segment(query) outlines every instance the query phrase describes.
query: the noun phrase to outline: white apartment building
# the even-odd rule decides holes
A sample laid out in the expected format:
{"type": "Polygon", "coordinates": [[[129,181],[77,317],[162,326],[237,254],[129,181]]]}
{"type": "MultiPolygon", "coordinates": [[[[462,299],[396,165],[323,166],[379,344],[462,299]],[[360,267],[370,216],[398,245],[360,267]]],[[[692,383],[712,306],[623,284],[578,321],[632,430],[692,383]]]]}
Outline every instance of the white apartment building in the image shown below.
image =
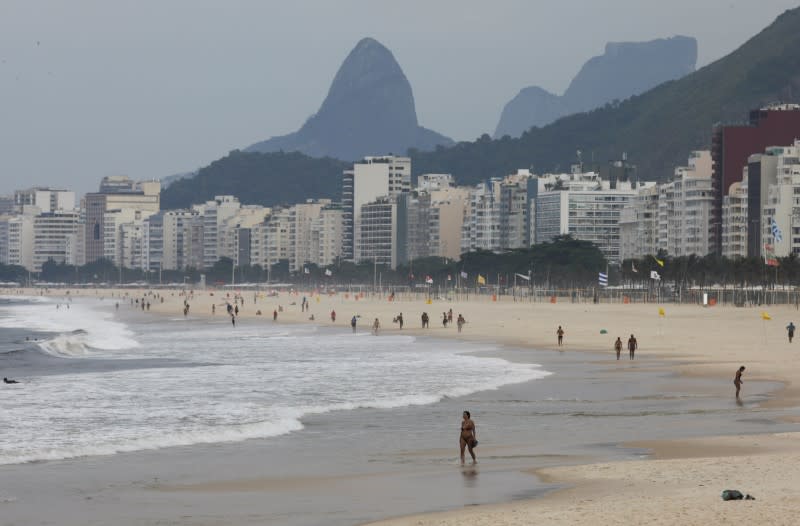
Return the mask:
{"type": "Polygon", "coordinates": [[[633,259],[657,254],[659,249],[658,235],[659,213],[659,189],[655,183],[647,183],[637,188],[637,193],[622,210],[620,214],[620,260],[633,259]]]}
{"type": "Polygon", "coordinates": [[[727,195],[723,197],[722,214],[722,256],[731,259],[747,256],[748,246],[748,185],[747,168],[745,167],[745,173],[741,182],[733,183],[730,187],[727,195]]]}
{"type": "Polygon", "coordinates": [[[149,271],[174,270],[180,270],[188,268],[202,268],[203,262],[203,218],[197,210],[170,210],[162,211],[147,218],[145,231],[147,251],[147,258],[146,267],[149,271]]]}
{"type": "Polygon", "coordinates": [[[774,167],[775,172],[768,177],[764,172],[764,164],[762,163],[761,181],[771,180],[776,182],[768,185],[766,197],[762,193],[762,200],[765,204],[762,210],[761,225],[761,238],[764,243],[773,244],[776,256],[783,257],[793,253],[800,254],[800,139],[791,146],[767,148],[767,155],[775,160],[774,167]],[[781,239],[776,239],[771,226],[774,221],[781,233],[781,239]]]}
{"type": "Polygon", "coordinates": [[[659,248],[665,249],[670,255],[678,257],[692,254],[703,256],[711,252],[714,237],[710,222],[713,206],[711,151],[693,151],[689,158],[688,166],[676,168],[673,181],[659,186],[659,227],[658,236],[659,248]]]}
{"type": "Polygon", "coordinates": [[[397,204],[395,199],[390,197],[381,197],[373,202],[362,205],[360,212],[361,218],[356,238],[358,243],[356,250],[360,262],[373,262],[377,265],[385,265],[392,269],[396,268],[398,262],[397,237],[397,204]]]}
{"type": "Polygon", "coordinates": [[[110,214],[109,219],[115,223],[117,227],[121,224],[114,215],[121,210],[132,210],[141,212],[143,218],[160,211],[160,181],[143,181],[135,182],[124,176],[111,176],[102,179],[99,192],[86,194],[82,202],[85,213],[85,258],[88,263],[108,256],[109,250],[104,245],[106,237],[112,235],[105,222],[105,214],[110,214]]]}
{"type": "Polygon", "coordinates": [[[469,189],[462,187],[451,187],[445,186],[435,190],[430,190],[429,237],[428,243],[431,256],[442,257],[455,260],[459,259],[461,253],[461,242],[465,213],[469,196],[469,189]]]}
{"type": "Polygon", "coordinates": [[[479,250],[501,250],[500,199],[500,178],[493,178],[489,181],[480,183],[470,190],[465,209],[461,241],[461,253],[479,250]]]}
{"type": "Polygon", "coordinates": [[[203,263],[202,268],[211,268],[218,260],[222,255],[222,243],[223,239],[218,235],[221,226],[238,212],[241,207],[240,203],[236,197],[228,195],[215,196],[214,200],[210,200],[203,204],[193,206],[193,210],[196,210],[202,218],[203,232],[203,263]]]}
{"type": "Polygon", "coordinates": [[[11,265],[22,266],[29,270],[33,270],[33,215],[7,215],[5,216],[0,216],[0,263],[11,265]]]}
{"type": "Polygon", "coordinates": [[[257,205],[246,205],[237,210],[234,214],[223,221],[218,228],[219,257],[226,257],[232,260],[235,266],[247,265],[251,263],[250,259],[251,247],[249,230],[255,226],[264,222],[265,218],[271,213],[270,209],[257,205]]]}
{"type": "Polygon", "coordinates": [[[538,194],[535,205],[535,243],[549,242],[559,236],[569,234],[578,239],[592,242],[599,247],[609,262],[621,263],[620,244],[620,220],[621,210],[637,195],[630,182],[619,181],[613,190],[609,181],[601,180],[598,174],[591,173],[572,173],[566,182],[560,177],[556,183],[552,183],[551,188],[565,188],[547,190],[538,194]]]}
{"type": "Polygon", "coordinates": [[[75,210],[59,210],[54,212],[41,213],[33,216],[33,233],[32,264],[28,269],[34,272],[40,272],[43,264],[50,259],[58,263],[77,264],[80,252],[76,250],[75,243],[78,239],[78,232],[83,226],[79,212],[75,210]]]}
{"type": "Polygon", "coordinates": [[[319,216],[311,222],[310,231],[311,253],[312,257],[311,262],[321,267],[336,264],[342,255],[342,247],[344,231],[344,211],[341,205],[330,204],[321,210],[319,216]]]}
{"type": "Polygon", "coordinates": [[[70,211],[76,209],[76,197],[75,192],[71,191],[41,187],[37,187],[28,189],[15,191],[14,197],[14,201],[17,211],[21,211],[23,206],[34,206],[41,210],[42,213],[50,213],[62,210],[70,211]]]}
{"type": "Polygon", "coordinates": [[[290,224],[289,235],[289,244],[293,249],[289,257],[290,271],[301,271],[306,263],[317,263],[319,247],[314,242],[319,242],[319,238],[313,230],[314,222],[320,218],[323,209],[331,205],[331,200],[327,199],[308,200],[304,203],[293,205],[289,210],[289,220],[290,224]]]}
{"type": "Polygon", "coordinates": [[[379,157],[367,157],[361,162],[354,164],[352,169],[343,171],[342,201],[344,212],[344,228],[343,257],[348,260],[359,261],[364,258],[361,254],[356,252],[358,246],[366,246],[356,238],[360,230],[360,213],[362,206],[384,196],[393,197],[403,192],[411,191],[411,160],[407,157],[381,156],[379,157]]]}

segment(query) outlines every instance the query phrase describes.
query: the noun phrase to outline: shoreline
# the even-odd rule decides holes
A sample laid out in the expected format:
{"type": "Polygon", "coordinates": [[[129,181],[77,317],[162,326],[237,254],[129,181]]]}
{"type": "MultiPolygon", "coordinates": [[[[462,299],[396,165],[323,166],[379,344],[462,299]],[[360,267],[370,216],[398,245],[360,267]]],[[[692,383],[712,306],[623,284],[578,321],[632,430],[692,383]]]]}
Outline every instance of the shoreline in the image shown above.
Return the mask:
{"type": "MultiPolygon", "coordinates": [[[[453,304],[454,316],[462,309],[468,321],[461,336],[453,328],[442,329],[434,312],[449,305],[437,299],[432,305],[412,301],[346,300],[336,297],[310,301],[316,319],[310,322],[298,307],[303,295],[261,299],[255,308],[245,292],[245,305],[240,316],[258,319],[253,310],[261,308],[265,323],[272,323],[270,305],[286,304],[276,323],[331,325],[326,315],[330,307],[337,310],[336,326],[349,331],[346,322],[355,310],[362,313],[362,322],[378,317],[387,325],[393,312],[403,310],[407,325],[417,325],[409,313],[429,309],[434,329],[404,328],[402,333],[421,337],[448,338],[554,352],[555,324],[561,321],[566,331],[564,352],[575,351],[609,357],[608,364],[597,360],[606,371],[615,369],[610,338],[627,334],[618,327],[625,322],[642,322],[636,333],[641,346],[639,357],[624,374],[656,370],[676,373],[680,378],[717,380],[730,376],[739,363],[746,363],[753,376],[745,375],[744,397],[750,380],[779,382],[782,387],[769,393],[769,399],[760,405],[765,409],[795,409],[800,403],[800,390],[792,385],[799,368],[792,360],[792,348],[785,344],[781,322],[768,325],[758,318],[762,311],[769,311],[774,319],[800,317],[795,308],[787,306],[746,308],[666,305],[667,317],[657,317],[658,305],[623,305],[551,304],[475,301],[453,304]],[[705,323],[714,348],[704,348],[710,343],[695,333],[705,323]],[[641,310],[649,310],[657,321],[644,320],[641,310]],[[553,334],[549,346],[544,332],[548,327],[553,334]],[[598,335],[603,325],[610,327],[607,335],[598,335]],[[677,338],[671,333],[679,328],[682,334],[677,338]],[[481,316],[481,311],[486,309],[491,313],[481,316]],[[608,341],[606,350],[602,350],[604,340],[608,341]]],[[[555,505],[559,512],[571,515],[575,524],[590,524],[591,518],[573,515],[575,508],[604,499],[615,500],[603,488],[617,485],[644,468],[638,464],[664,463],[671,470],[685,471],[700,459],[709,472],[717,473],[720,458],[735,457],[749,466],[753,460],[765,461],[775,470],[788,470],[800,451],[785,440],[791,434],[708,437],[697,439],[619,443],[618,447],[652,450],[649,460],[591,464],[534,470],[541,480],[567,486],[531,500],[483,505],[468,509],[409,516],[372,523],[384,525],[417,524],[515,524],[528,523],[518,514],[535,513],[537,518],[555,505]],[[617,478],[597,480],[599,471],[614,472],[617,478]],[[758,446],[739,447],[736,442],[749,441],[758,446]],[[487,522],[471,519],[479,515],[487,522]]],[[[192,299],[190,316],[211,320],[210,303],[222,301],[221,296],[200,292],[192,299]]],[[[153,303],[151,313],[176,315],[184,299],[177,291],[157,291],[170,294],[163,303],[153,303]]],[[[384,332],[395,334],[402,332],[390,325],[384,332]]],[[[792,502],[800,499],[796,491],[791,493],[792,502]]],[[[715,487],[715,502],[722,502],[715,487]]],[[[758,489],[742,489],[758,495],[758,489]]],[[[750,508],[761,509],[757,500],[750,508]]],[[[796,421],[794,416],[787,415],[786,421],[796,421]]],[[[215,316],[225,316],[224,309],[215,316]]],[[[79,296],[96,297],[92,293],[79,296]]]]}

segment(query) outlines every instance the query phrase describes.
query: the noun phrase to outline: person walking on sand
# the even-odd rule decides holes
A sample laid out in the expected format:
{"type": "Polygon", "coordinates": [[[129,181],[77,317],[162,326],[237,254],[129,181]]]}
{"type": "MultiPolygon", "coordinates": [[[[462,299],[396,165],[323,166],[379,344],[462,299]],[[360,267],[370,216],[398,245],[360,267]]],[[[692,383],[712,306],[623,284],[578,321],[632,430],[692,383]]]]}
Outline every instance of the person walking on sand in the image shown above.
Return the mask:
{"type": "Polygon", "coordinates": [[[628,346],[629,354],[629,358],[630,360],[634,360],[634,356],[635,352],[638,348],[638,343],[634,335],[632,334],[631,334],[627,344],[628,346]]]}
{"type": "Polygon", "coordinates": [[[562,326],[559,325],[557,330],[557,334],[558,346],[562,346],[563,344],[563,337],[565,333],[565,332],[562,327],[562,326]]]}
{"type": "Polygon", "coordinates": [[[351,318],[351,322],[350,322],[353,334],[354,333],[356,333],[357,323],[357,318],[355,315],[351,318]]]}
{"type": "Polygon", "coordinates": [[[448,320],[447,313],[445,312],[443,312],[443,320],[442,318],[443,327],[446,328],[447,326],[448,320]]]}
{"type": "Polygon", "coordinates": [[[231,318],[231,322],[233,327],[235,327],[236,323],[236,317],[232,315],[231,318]]]}
{"type": "Polygon", "coordinates": [[[620,356],[622,348],[623,345],[620,337],[618,337],[615,342],[614,344],[614,348],[616,352],[616,359],[620,361],[620,356]]]}
{"type": "Polygon", "coordinates": [[[422,328],[428,328],[429,326],[429,317],[427,313],[428,312],[423,312],[421,316],[422,326],[422,328]]]}
{"type": "Polygon", "coordinates": [[[787,329],[788,339],[789,343],[791,343],[794,335],[795,329],[794,323],[790,321],[786,328],[787,329]]]}
{"type": "Polygon", "coordinates": [[[397,318],[396,318],[399,325],[399,329],[402,330],[404,322],[402,312],[398,314],[397,318]]]}
{"type": "Polygon", "coordinates": [[[463,325],[464,325],[466,321],[462,314],[459,313],[457,320],[457,324],[458,332],[462,332],[463,325]]]}
{"type": "Polygon", "coordinates": [[[474,448],[477,444],[475,425],[471,419],[471,415],[469,411],[464,411],[462,414],[462,421],[460,431],[459,446],[460,444],[460,461],[463,466],[465,459],[465,449],[467,447],[474,463],[478,463],[474,452],[474,448]]]}
{"type": "Polygon", "coordinates": [[[278,313],[277,309],[276,311],[275,309],[273,312],[273,320],[274,322],[277,321],[278,313]]]}
{"type": "Polygon", "coordinates": [[[373,329],[373,335],[377,336],[380,328],[380,323],[378,318],[375,318],[372,329],[373,329]]]}
{"type": "Polygon", "coordinates": [[[335,310],[332,310],[330,316],[331,322],[334,323],[335,323],[336,319],[336,314],[335,310]]]}
{"type": "Polygon", "coordinates": [[[736,392],[735,395],[737,400],[739,399],[740,395],[741,384],[743,383],[741,376],[745,370],[745,366],[741,366],[737,371],[733,382],[736,388],[736,392]]]}

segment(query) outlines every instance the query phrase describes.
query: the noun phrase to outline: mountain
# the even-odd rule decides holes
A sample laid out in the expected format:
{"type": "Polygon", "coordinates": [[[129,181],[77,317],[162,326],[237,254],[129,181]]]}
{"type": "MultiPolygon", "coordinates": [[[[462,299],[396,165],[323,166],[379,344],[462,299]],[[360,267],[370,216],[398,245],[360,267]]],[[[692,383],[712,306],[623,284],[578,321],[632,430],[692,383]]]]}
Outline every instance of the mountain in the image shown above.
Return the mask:
{"type": "MultiPolygon", "coordinates": [[[[493,140],[487,134],[472,142],[463,142],[431,152],[410,151],[413,173],[452,173],[460,184],[473,184],[492,176],[502,176],[522,168],[532,167],[538,172],[567,168],[575,160],[576,150],[582,150],[584,160],[595,159],[602,164],[627,152],[629,161],[638,166],[638,178],[648,180],[664,180],[672,176],[675,165],[684,165],[691,150],[710,147],[711,129],[716,122],[745,122],[750,110],[775,101],[800,102],[800,12],[800,8],[785,12],[768,27],[727,56],[678,80],[667,82],[647,92],[618,103],[611,103],[590,112],[565,117],[545,127],[534,127],[515,140],[509,137],[493,140]]],[[[302,202],[306,197],[331,197],[339,194],[344,163],[333,159],[313,159],[301,154],[234,152],[200,170],[197,176],[174,182],[161,193],[164,208],[184,207],[223,194],[236,194],[245,202],[266,204],[302,202]]]]}
{"type": "Polygon", "coordinates": [[[800,102],[800,7],[784,12],[769,26],[730,54],[678,80],[670,81],[624,101],[611,103],[592,111],[565,117],[547,126],[531,128],[516,139],[505,137],[494,141],[486,134],[474,142],[465,142],[433,152],[411,151],[413,173],[453,173],[460,184],[472,184],[492,176],[501,176],[521,168],[533,167],[538,173],[558,168],[564,171],[576,158],[576,150],[582,150],[584,159],[594,159],[603,164],[626,153],[629,161],[637,165],[639,179],[664,180],[671,176],[675,166],[684,164],[691,150],[709,148],[712,128],[716,122],[745,122],[751,110],[775,101],[800,102]]]}
{"type": "Polygon", "coordinates": [[[286,153],[282,152],[267,153],[235,151],[197,171],[193,177],[174,180],[161,193],[161,209],[186,208],[212,199],[217,195],[236,195],[243,204],[261,204],[267,206],[302,202],[308,198],[340,198],[342,172],[349,164],[330,158],[312,158],[297,152],[286,153]]]}
{"type": "Polygon", "coordinates": [[[539,87],[526,87],[505,106],[495,132],[495,138],[505,136],[518,137],[532,126],[545,126],[564,116],[591,110],[613,101],[626,99],[631,96],[644,92],[664,82],[680,78],[694,71],[697,58],[697,41],[692,37],[676,36],[671,38],[640,42],[607,43],[604,54],[592,58],[583,65],[562,96],[555,95],[539,87]]]}
{"type": "Polygon", "coordinates": [[[411,147],[421,150],[432,150],[438,145],[453,145],[453,140],[418,125],[411,85],[391,52],[384,46],[372,38],[363,38],[352,50],[340,67],[318,112],[309,118],[298,131],[254,144],[245,150],[255,152],[298,151],[314,157],[330,157],[347,160],[356,160],[368,155],[393,153],[403,154],[411,147]]]}

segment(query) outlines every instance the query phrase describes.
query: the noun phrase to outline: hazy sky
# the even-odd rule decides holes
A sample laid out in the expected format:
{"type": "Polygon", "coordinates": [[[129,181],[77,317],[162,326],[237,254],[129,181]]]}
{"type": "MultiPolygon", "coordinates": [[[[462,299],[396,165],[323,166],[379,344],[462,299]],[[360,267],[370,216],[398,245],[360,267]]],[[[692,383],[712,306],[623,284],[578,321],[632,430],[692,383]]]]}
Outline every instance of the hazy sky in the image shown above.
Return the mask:
{"type": "Polygon", "coordinates": [[[196,169],[234,149],[297,129],[319,106],[340,63],[360,38],[371,35],[391,49],[413,86],[419,123],[461,141],[493,132],[504,104],[523,87],[536,84],[560,94],[585,60],[602,53],[606,41],[637,41],[682,34],[699,39],[699,67],[725,55],[772,22],[779,13],[798,5],[798,0],[483,0],[406,0],[395,2],[372,0],[258,1],[152,0],[0,0],[0,194],[35,185],[61,185],[83,192],[95,189],[103,175],[125,174],[140,180],[196,169]]]}

